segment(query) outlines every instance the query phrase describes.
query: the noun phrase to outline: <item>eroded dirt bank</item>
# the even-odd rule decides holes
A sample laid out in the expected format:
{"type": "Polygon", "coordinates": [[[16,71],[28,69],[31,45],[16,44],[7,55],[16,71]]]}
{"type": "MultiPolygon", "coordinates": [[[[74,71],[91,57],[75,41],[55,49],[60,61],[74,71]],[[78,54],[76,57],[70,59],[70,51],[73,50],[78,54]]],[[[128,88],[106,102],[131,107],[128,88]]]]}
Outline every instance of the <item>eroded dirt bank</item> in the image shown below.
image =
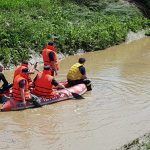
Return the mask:
{"type": "Polygon", "coordinates": [[[150,148],[150,133],[146,133],[148,134],[144,134],[144,136],[137,138],[129,143],[124,145],[125,146],[123,146],[120,148],[115,150],[149,150],[150,148]]]}

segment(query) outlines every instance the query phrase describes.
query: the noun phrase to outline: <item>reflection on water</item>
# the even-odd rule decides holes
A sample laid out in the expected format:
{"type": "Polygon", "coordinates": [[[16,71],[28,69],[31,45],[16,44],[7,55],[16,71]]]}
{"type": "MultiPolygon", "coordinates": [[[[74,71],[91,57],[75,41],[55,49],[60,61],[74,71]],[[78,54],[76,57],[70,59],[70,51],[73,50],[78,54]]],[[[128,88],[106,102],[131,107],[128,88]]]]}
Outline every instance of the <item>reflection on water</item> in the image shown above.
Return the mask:
{"type": "MultiPolygon", "coordinates": [[[[0,113],[0,149],[12,150],[13,149],[28,149],[35,150],[33,149],[56,150],[77,150],[75,149],[85,150],[89,149],[96,150],[112,150],[145,133],[149,131],[150,121],[150,96],[149,92],[150,86],[150,38],[145,38],[128,44],[124,44],[110,48],[104,51],[100,51],[69,57],[60,62],[60,66],[61,70],[60,74],[57,78],[57,80],[65,79],[65,75],[71,65],[75,63],[79,57],[85,57],[87,60],[86,64],[87,72],[93,83],[93,91],[88,92],[84,95],[85,99],[83,100],[71,100],[58,103],[41,108],[15,112],[0,113]]],[[[6,75],[10,82],[11,80],[10,75],[6,75]]],[[[6,73],[10,74],[10,72],[6,73]]]]}

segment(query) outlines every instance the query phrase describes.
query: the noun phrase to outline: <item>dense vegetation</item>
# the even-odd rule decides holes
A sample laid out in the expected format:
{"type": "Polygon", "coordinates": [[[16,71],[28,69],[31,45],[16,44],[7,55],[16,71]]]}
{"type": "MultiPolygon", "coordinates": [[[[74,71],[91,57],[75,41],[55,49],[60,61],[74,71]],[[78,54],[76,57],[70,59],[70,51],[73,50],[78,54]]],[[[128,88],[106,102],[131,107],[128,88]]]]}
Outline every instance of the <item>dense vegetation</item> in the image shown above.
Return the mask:
{"type": "Polygon", "coordinates": [[[54,0],[1,0],[0,7],[1,12],[0,17],[0,59],[5,65],[10,64],[16,64],[24,59],[29,59],[32,50],[37,51],[35,52],[40,53],[46,43],[50,40],[54,40],[57,45],[57,50],[66,53],[71,54],[76,53],[78,49],[82,49],[86,51],[99,50],[119,43],[125,41],[126,36],[129,31],[130,30],[135,32],[144,28],[148,28],[150,21],[143,17],[141,12],[133,5],[129,5],[129,3],[117,0],[54,0]]]}
{"type": "Polygon", "coordinates": [[[148,0],[131,0],[129,1],[135,3],[138,7],[139,8],[141,9],[146,17],[150,18],[150,1],[148,0]]]}

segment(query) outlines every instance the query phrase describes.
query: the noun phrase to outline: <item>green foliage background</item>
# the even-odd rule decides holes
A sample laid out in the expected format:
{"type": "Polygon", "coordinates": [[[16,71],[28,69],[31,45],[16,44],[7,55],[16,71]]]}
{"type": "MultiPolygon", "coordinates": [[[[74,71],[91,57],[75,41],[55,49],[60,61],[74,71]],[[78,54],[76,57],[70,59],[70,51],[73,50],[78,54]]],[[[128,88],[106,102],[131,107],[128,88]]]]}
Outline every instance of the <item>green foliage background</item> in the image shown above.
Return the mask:
{"type": "Polygon", "coordinates": [[[133,5],[117,0],[54,0],[1,0],[0,5],[0,59],[5,65],[10,64],[16,64],[22,60],[30,58],[31,50],[35,50],[39,54],[49,40],[54,40],[57,45],[57,50],[63,53],[71,54],[76,53],[78,49],[82,49],[86,51],[100,50],[113,45],[118,44],[125,41],[126,36],[129,31],[130,30],[135,32],[144,28],[148,28],[150,21],[143,17],[142,13],[133,5]]]}

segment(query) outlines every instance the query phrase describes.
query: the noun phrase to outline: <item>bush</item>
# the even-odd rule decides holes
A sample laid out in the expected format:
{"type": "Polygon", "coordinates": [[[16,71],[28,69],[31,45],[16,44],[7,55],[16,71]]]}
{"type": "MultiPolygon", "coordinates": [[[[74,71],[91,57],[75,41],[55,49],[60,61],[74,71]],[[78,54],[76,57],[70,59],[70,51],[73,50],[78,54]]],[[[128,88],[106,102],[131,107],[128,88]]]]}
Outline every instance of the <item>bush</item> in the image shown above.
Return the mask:
{"type": "Polygon", "coordinates": [[[129,30],[131,30],[135,32],[144,28],[147,21],[137,9],[133,6],[128,5],[118,1],[119,0],[105,0],[102,2],[99,0],[94,0],[82,1],[76,0],[33,0],[1,0],[0,7],[1,11],[0,22],[0,43],[1,47],[0,56],[0,60],[7,64],[16,64],[22,60],[30,58],[30,50],[34,50],[39,53],[41,52],[45,45],[49,40],[54,40],[57,45],[57,50],[64,53],[71,54],[76,53],[78,49],[83,49],[86,51],[91,51],[96,50],[103,49],[112,45],[118,44],[124,41],[129,30]],[[55,35],[57,38],[53,38],[55,35]]]}

